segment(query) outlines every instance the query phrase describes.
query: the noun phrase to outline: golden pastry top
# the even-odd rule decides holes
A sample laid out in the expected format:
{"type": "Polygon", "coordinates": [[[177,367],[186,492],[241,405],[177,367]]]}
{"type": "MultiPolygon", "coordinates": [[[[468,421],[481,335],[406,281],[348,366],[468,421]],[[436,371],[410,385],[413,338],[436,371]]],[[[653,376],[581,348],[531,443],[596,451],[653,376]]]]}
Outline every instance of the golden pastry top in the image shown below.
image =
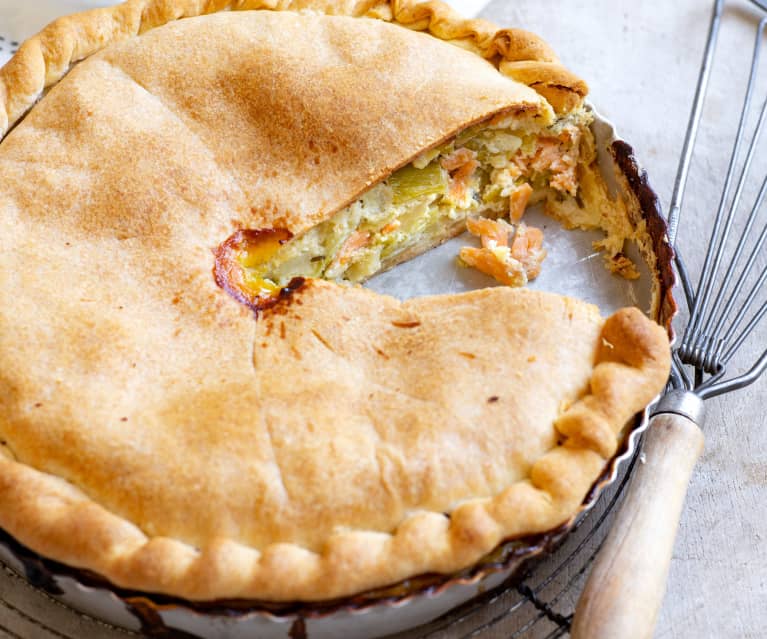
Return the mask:
{"type": "MultiPolygon", "coordinates": [[[[191,599],[248,598],[275,600],[321,600],[353,594],[424,573],[452,573],[477,561],[505,539],[549,530],[571,519],[617,445],[620,428],[656,394],[667,377],[670,357],[665,332],[635,309],[624,309],[604,322],[594,307],[568,298],[521,289],[498,288],[401,302],[360,288],[345,289],[321,280],[312,280],[265,312],[255,326],[252,367],[220,388],[185,386],[153,403],[118,399],[112,424],[91,410],[101,429],[76,428],[61,421],[62,404],[43,400],[25,436],[4,433],[19,458],[0,457],[0,524],[11,533],[42,553],[96,571],[123,587],[168,593],[191,599]],[[62,451],[61,437],[74,444],[62,451]]],[[[138,383],[134,375],[120,372],[117,382],[128,389],[138,383]]],[[[178,357],[166,349],[158,357],[178,357]]],[[[21,401],[32,401],[26,388],[21,401]]]]}
{"type": "Polygon", "coordinates": [[[452,572],[474,563],[503,539],[548,530],[571,517],[616,445],[618,431],[664,386],[670,361],[665,333],[636,310],[625,310],[605,322],[591,305],[547,294],[499,289],[401,302],[369,292],[313,280],[262,314],[260,321],[216,285],[213,250],[239,229],[278,227],[297,234],[341,207],[392,170],[473,122],[504,112],[523,118],[554,118],[550,105],[532,89],[501,75],[481,57],[443,43],[448,38],[520,73],[534,56],[544,70],[533,87],[582,98],[586,88],[566,74],[537,38],[474,21],[460,22],[440,4],[320,3],[312,6],[353,15],[376,15],[432,32],[436,38],[379,21],[279,12],[222,13],[165,24],[178,18],[230,7],[226,4],[140,1],[60,20],[27,43],[1,73],[7,130],[52,83],[51,89],[0,145],[0,526],[38,552],[63,562],[88,568],[123,586],[191,598],[324,599],[343,596],[426,572],[452,572]],[[424,86],[440,97],[430,109],[412,108],[424,86]],[[338,59],[362,65],[369,73],[352,73],[338,59]]]}
{"type": "Polygon", "coordinates": [[[21,45],[17,53],[0,71],[0,139],[40,98],[46,90],[64,77],[73,65],[111,45],[145,33],[173,21],[223,11],[272,10],[283,11],[309,10],[334,15],[375,18],[395,23],[414,30],[427,32],[435,37],[467,49],[493,63],[504,75],[533,88],[546,98],[559,114],[569,111],[579,106],[589,90],[584,82],[564,67],[551,49],[537,36],[521,29],[502,29],[484,20],[466,20],[444,3],[437,1],[421,3],[409,0],[209,0],[129,0],[123,4],[88,11],[60,18],[21,45]]]}

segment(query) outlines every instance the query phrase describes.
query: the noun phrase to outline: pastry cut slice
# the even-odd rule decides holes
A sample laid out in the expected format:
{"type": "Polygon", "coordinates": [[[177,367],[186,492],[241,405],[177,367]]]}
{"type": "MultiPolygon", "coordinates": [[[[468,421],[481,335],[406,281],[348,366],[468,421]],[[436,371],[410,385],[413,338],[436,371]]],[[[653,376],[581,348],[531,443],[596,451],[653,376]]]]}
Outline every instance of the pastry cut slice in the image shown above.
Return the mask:
{"type": "MultiPolygon", "coordinates": [[[[555,202],[579,195],[579,164],[594,161],[592,156],[582,156],[582,137],[590,137],[591,114],[582,109],[556,119],[547,109],[516,112],[504,111],[463,131],[437,147],[421,152],[416,158],[375,185],[348,206],[296,237],[288,229],[264,229],[240,231],[227,240],[218,250],[217,277],[222,283],[236,271],[236,293],[256,307],[267,305],[296,277],[310,277],[357,283],[418,254],[465,230],[467,221],[478,215],[519,222],[528,204],[551,198],[555,202]]],[[[540,271],[539,267],[516,270],[516,276],[500,277],[503,284],[523,285],[540,271]]],[[[523,226],[516,244],[520,247],[527,229],[523,226]]],[[[538,265],[546,253],[535,247],[538,265]]]]}
{"type": "Polygon", "coordinates": [[[518,218],[525,197],[544,197],[551,212],[577,226],[605,228],[607,255],[619,255],[626,238],[645,239],[643,221],[628,217],[625,202],[608,198],[597,169],[583,83],[564,68],[545,44],[529,33],[460,19],[439,3],[346,1],[274,2],[209,3],[181,0],[134,0],[62,19],[23,45],[0,77],[0,234],[0,527],[44,556],[92,571],[122,587],[194,599],[329,600],[430,572],[449,573],[470,566],[501,541],[551,529],[570,520],[614,450],[622,427],[661,389],[668,371],[668,343],[664,331],[634,308],[603,320],[595,308],[569,298],[504,288],[404,302],[327,280],[359,281],[459,231],[469,216],[518,218]]]}

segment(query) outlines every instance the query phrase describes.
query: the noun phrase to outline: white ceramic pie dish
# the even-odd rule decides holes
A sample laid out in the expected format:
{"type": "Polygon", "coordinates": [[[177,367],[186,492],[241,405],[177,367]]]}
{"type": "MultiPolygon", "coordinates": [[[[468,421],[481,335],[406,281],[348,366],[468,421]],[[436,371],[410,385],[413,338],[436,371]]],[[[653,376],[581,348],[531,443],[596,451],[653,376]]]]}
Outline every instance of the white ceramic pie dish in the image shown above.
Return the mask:
{"type": "MultiPolygon", "coordinates": [[[[615,480],[621,463],[632,456],[639,436],[647,424],[647,411],[637,416],[620,452],[614,457],[578,511],[565,525],[547,534],[502,545],[490,558],[458,575],[417,578],[388,589],[328,604],[271,607],[253,602],[216,602],[198,605],[165,597],[154,597],[113,588],[101,579],[40,558],[9,539],[0,540],[0,559],[65,604],[118,627],[157,636],[171,628],[188,636],[214,639],[281,638],[380,637],[424,624],[512,577],[524,561],[553,549],[581,514],[593,506],[602,490],[615,480]]],[[[601,257],[591,249],[592,234],[560,230],[557,224],[532,210],[528,215],[534,224],[545,225],[550,255],[535,287],[581,298],[596,303],[605,314],[627,304],[656,309],[655,318],[669,330],[674,313],[672,253],[665,240],[665,228],[657,199],[633,156],[632,148],[618,138],[611,124],[597,115],[593,128],[598,145],[603,175],[612,189],[621,190],[631,204],[628,208],[646,220],[656,259],[655,269],[642,268],[643,276],[635,282],[619,279],[603,269],[601,257]]],[[[369,287],[401,297],[411,297],[430,293],[465,290],[488,284],[483,276],[455,267],[456,246],[464,242],[459,238],[372,280],[369,287]]]]}

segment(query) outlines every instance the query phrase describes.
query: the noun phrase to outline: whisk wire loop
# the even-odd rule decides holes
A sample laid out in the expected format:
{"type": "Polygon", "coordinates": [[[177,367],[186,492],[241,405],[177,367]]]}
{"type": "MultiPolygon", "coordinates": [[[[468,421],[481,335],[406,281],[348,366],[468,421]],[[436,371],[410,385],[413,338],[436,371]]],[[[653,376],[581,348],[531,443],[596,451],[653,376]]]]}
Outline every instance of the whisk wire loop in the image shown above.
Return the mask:
{"type": "MultiPolygon", "coordinates": [[[[704,320],[713,294],[712,289],[723,258],[735,215],[739,206],[767,115],[767,99],[763,104],[756,129],[753,135],[738,182],[735,194],[728,210],[727,205],[751,107],[761,53],[764,31],[767,24],[767,18],[760,22],[756,38],[749,80],[735,140],[719,205],[713,226],[709,246],[716,249],[707,252],[687,331],[695,334],[704,320]]],[[[730,266],[730,272],[734,267],[734,259],[730,266]]],[[[704,323],[702,330],[706,331],[704,323]]]]}
{"type": "MultiPolygon", "coordinates": [[[[767,301],[751,316],[767,284],[767,266],[756,276],[755,271],[767,243],[767,222],[761,229],[754,245],[750,248],[767,195],[767,176],[764,180],[739,234],[734,234],[740,223],[738,216],[767,120],[767,98],[763,101],[743,159],[743,153],[752,112],[767,27],[767,0],[751,0],[752,4],[764,12],[757,28],[746,91],[724,183],[712,226],[709,245],[699,280],[694,291],[689,272],[678,254],[676,262],[677,270],[688,304],[690,317],[680,345],[674,354],[671,382],[674,388],[685,388],[703,399],[752,384],[767,368],[767,350],[747,373],[726,380],[728,366],[738,351],[767,316],[767,301]],[[693,366],[694,375],[689,375],[684,365],[693,366]]],[[[699,129],[726,0],[714,0],[712,18],[669,215],[669,241],[675,242],[695,144],[699,129]]]]}
{"type": "MultiPolygon", "coordinates": [[[[734,306],[743,287],[755,264],[760,250],[767,236],[767,225],[754,246],[729,298],[722,309],[722,302],[727,286],[721,286],[712,305],[708,321],[703,327],[703,331],[710,334],[714,340],[718,337],[734,306]]],[[[739,238],[734,256],[730,262],[723,279],[724,284],[732,281],[736,267],[739,263],[767,193],[767,176],[763,183],[756,201],[750,212],[746,225],[739,238]]]]}
{"type": "Polygon", "coordinates": [[[709,32],[702,65],[697,84],[690,120],[683,147],[668,216],[668,236],[670,245],[675,246],[679,222],[695,144],[699,129],[705,97],[707,93],[720,29],[725,0],[715,0],[709,32]]]}

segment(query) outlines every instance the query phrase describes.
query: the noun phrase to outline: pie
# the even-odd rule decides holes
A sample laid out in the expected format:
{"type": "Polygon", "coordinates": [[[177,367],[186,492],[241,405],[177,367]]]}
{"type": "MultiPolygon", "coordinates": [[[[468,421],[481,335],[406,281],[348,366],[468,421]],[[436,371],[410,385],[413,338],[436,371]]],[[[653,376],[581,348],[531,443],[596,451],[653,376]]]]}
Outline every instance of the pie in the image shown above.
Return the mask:
{"type": "MultiPolygon", "coordinates": [[[[570,518],[618,446],[623,427],[664,387],[670,359],[666,332],[636,309],[623,309],[605,320],[593,306],[570,298],[506,286],[402,302],[353,285],[472,226],[490,251],[502,248],[488,233],[520,233],[532,253],[538,242],[518,219],[528,200],[545,201],[548,212],[570,226],[604,230],[601,246],[612,269],[633,277],[633,264],[622,254],[625,241],[647,242],[641,221],[632,221],[599,178],[584,86],[535,35],[459,18],[443,5],[377,1],[245,2],[228,12],[226,3],[133,0],[123,5],[65,17],[30,39],[0,73],[0,353],[0,528],[47,557],[98,573],[121,587],[200,600],[316,601],[348,596],[426,573],[450,573],[472,565],[503,541],[553,529],[570,518]]],[[[534,255],[521,272],[502,250],[509,277],[534,275],[541,262],[534,255]]]]}

